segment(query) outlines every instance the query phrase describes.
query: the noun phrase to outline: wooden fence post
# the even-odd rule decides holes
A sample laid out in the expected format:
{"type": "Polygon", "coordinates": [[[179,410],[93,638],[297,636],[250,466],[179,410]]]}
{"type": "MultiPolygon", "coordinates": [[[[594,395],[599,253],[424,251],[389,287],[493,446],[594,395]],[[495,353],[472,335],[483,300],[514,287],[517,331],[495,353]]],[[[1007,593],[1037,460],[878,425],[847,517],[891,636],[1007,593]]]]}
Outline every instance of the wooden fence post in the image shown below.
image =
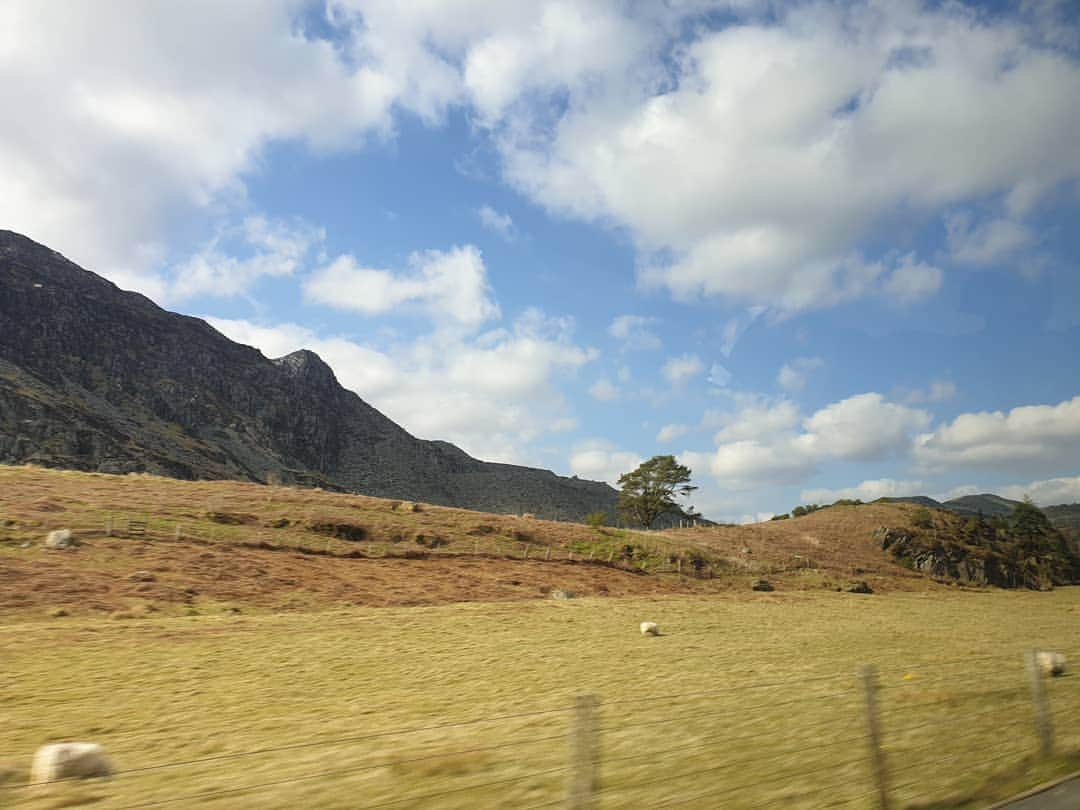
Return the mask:
{"type": "Polygon", "coordinates": [[[174,540],[180,540],[183,536],[181,524],[177,523],[174,530],[174,540]]]}
{"type": "Polygon", "coordinates": [[[105,533],[106,537],[111,537],[113,533],[113,518],[110,514],[106,519],[105,524],[105,533]]]}
{"type": "Polygon", "coordinates": [[[1033,704],[1037,735],[1039,740],[1040,754],[1043,758],[1051,757],[1053,750],[1053,730],[1049,703],[1042,674],[1038,662],[1038,650],[1032,649],[1027,652],[1025,656],[1033,704]]]}
{"type": "Polygon", "coordinates": [[[552,550],[550,545],[546,548],[545,560],[550,560],[551,556],[551,552],[552,550]]]}
{"type": "Polygon", "coordinates": [[[523,560],[526,561],[528,560],[529,548],[530,548],[529,544],[524,544],[523,555],[523,560]]]}
{"type": "Polygon", "coordinates": [[[882,747],[880,723],[877,702],[877,675],[874,666],[863,666],[859,672],[863,688],[866,707],[867,726],[872,768],[878,792],[878,807],[882,810],[889,810],[888,782],[886,761],[882,747]]]}
{"type": "Polygon", "coordinates": [[[592,694],[576,695],[570,738],[570,755],[567,806],[568,810],[587,810],[593,806],[593,801],[598,782],[597,765],[597,737],[595,719],[596,697],[592,694]]]}

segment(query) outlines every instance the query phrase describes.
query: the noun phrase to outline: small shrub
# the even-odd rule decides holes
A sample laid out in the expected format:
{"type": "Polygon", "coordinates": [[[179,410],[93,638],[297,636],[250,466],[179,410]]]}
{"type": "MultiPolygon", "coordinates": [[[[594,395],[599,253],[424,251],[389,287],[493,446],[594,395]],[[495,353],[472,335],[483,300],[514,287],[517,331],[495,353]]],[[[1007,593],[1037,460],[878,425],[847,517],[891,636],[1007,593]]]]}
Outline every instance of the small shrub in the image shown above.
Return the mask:
{"type": "Polygon", "coordinates": [[[239,525],[252,524],[259,521],[254,515],[214,511],[208,511],[206,514],[207,519],[215,523],[227,525],[239,525]]]}
{"type": "Polygon", "coordinates": [[[349,541],[358,542],[367,539],[368,533],[365,527],[353,524],[344,523],[322,522],[316,522],[309,525],[313,532],[340,539],[349,541]]]}
{"type": "Polygon", "coordinates": [[[606,525],[607,519],[607,514],[603,511],[594,511],[585,516],[585,523],[592,528],[598,529],[606,525]]]}
{"type": "Polygon", "coordinates": [[[921,507],[912,512],[911,519],[912,526],[922,529],[929,529],[933,527],[933,515],[927,508],[921,507]]]}
{"type": "Polygon", "coordinates": [[[443,546],[448,545],[448,541],[437,536],[431,535],[427,535],[421,532],[417,532],[414,536],[414,542],[423,547],[433,549],[443,546]]]}
{"type": "Polygon", "coordinates": [[[774,521],[781,520],[785,520],[790,519],[790,514],[786,513],[782,514],[774,515],[770,520],[774,521]]]}

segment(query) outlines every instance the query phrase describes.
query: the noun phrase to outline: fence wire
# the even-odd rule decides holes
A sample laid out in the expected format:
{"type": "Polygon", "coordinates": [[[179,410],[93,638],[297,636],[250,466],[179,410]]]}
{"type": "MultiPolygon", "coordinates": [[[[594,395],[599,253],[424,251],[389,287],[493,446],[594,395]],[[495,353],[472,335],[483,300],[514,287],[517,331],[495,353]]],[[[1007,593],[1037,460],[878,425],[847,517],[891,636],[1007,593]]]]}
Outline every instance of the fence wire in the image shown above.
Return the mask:
{"type": "MultiPolygon", "coordinates": [[[[631,750],[612,750],[600,759],[600,767],[611,766],[593,796],[601,804],[626,792],[647,797],[649,807],[709,806],[739,791],[751,807],[754,797],[786,783],[793,787],[784,800],[798,805],[832,791],[836,806],[846,806],[876,795],[869,782],[854,785],[845,770],[868,761],[872,734],[861,732],[866,717],[854,673],[832,673],[704,690],[603,701],[595,732],[631,750]],[[844,708],[828,720],[809,724],[792,715],[788,728],[763,736],[756,723],[786,717],[785,710],[809,702],[837,702],[844,708]],[[692,738],[666,741],[643,730],[668,727],[692,738]],[[749,701],[718,709],[716,699],[744,697],[749,701]],[[704,761],[678,768],[687,753],[697,751],[704,761]],[[677,711],[644,719],[626,710],[644,706],[650,714],[677,711]],[[777,732],[798,743],[779,747],[770,744],[777,732]],[[754,779],[748,775],[759,764],[775,775],[754,779]],[[652,796],[674,787],[679,794],[652,796]]],[[[920,671],[919,679],[879,684],[877,691],[888,765],[888,791],[906,803],[945,800],[974,772],[990,774],[994,768],[1022,762],[1037,751],[1035,721],[1025,672],[1016,658],[989,657],[941,659],[888,669],[891,674],[920,671]],[[927,778],[905,779],[911,772],[934,768],[934,784],[927,790],[927,778]],[[991,735],[1003,749],[989,754],[981,743],[991,735]],[[989,679],[981,671],[989,663],[996,674],[989,679]],[[1005,712],[1011,721],[1005,727],[999,722],[1005,712]],[[952,691],[942,698],[940,685],[952,691]],[[954,671],[965,665],[971,674],[954,671]]],[[[571,707],[563,706],[386,729],[369,733],[293,740],[273,745],[129,767],[113,772],[120,785],[154,772],[219,767],[247,759],[456,731],[489,736],[498,724],[553,718],[568,726],[533,729],[514,727],[511,739],[421,753],[387,760],[385,749],[364,750],[367,760],[338,768],[302,772],[236,786],[211,788],[116,806],[122,810],[204,802],[320,780],[328,782],[375,771],[471,755],[519,752],[537,745],[544,760],[563,745],[574,722],[571,707]]],[[[451,796],[572,772],[574,762],[557,765],[518,758],[516,767],[527,766],[524,773],[484,779],[352,806],[374,808],[437,802],[451,796]]],[[[1080,677],[1044,678],[1054,724],[1066,729],[1080,717],[1080,677]]],[[[24,790],[74,779],[0,785],[0,796],[18,797],[24,790]]],[[[528,806],[540,808],[563,804],[563,796],[528,806]]],[[[117,734],[134,739],[137,729],[117,734]]],[[[278,719],[295,719],[303,715],[289,714],[278,719]]]]}

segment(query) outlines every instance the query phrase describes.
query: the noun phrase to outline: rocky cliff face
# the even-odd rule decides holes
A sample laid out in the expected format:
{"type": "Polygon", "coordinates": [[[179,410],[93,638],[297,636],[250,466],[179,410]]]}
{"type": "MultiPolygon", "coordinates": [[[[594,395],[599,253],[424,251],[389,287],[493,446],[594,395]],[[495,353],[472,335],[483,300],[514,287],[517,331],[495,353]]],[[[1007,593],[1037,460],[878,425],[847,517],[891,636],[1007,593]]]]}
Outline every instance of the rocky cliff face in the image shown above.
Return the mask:
{"type": "Polygon", "coordinates": [[[561,477],[551,471],[478,461],[449,443],[419,440],[339,384],[330,368],[314,352],[300,351],[272,361],[253,348],[233,343],[201,320],[164,311],[142,295],[125,291],[41,245],[10,231],[0,231],[0,463],[30,463],[112,473],[147,472],[182,478],[281,481],[495,512],[530,512],[542,518],[579,519],[591,511],[615,512],[616,492],[608,484],[561,477]]]}

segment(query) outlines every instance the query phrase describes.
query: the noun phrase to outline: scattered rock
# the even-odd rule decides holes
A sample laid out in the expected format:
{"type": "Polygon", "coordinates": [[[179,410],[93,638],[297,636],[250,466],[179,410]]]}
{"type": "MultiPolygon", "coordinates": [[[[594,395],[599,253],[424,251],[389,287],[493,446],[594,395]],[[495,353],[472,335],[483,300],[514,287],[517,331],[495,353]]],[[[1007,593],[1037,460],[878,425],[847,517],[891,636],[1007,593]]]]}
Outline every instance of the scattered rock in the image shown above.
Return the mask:
{"type": "Polygon", "coordinates": [[[873,590],[867,582],[861,580],[851,584],[845,589],[847,593],[866,594],[872,594],[873,590]]]}
{"type": "Polygon", "coordinates": [[[571,599],[576,598],[576,594],[574,592],[562,589],[556,589],[551,592],[551,597],[554,599],[571,599]]]}
{"type": "Polygon", "coordinates": [[[69,616],[69,612],[65,608],[61,607],[57,607],[52,609],[48,612],[49,617],[58,618],[69,616]]]}
{"type": "Polygon", "coordinates": [[[393,507],[395,512],[406,513],[415,513],[421,511],[419,504],[411,501],[404,501],[397,504],[393,507]]]}
{"type": "Polygon", "coordinates": [[[279,518],[269,523],[269,527],[277,529],[284,528],[288,527],[291,523],[288,519],[284,518],[279,518]]]}
{"type": "Polygon", "coordinates": [[[32,547],[33,543],[29,541],[24,541],[20,546],[20,548],[27,549],[32,547]]]}
{"type": "Polygon", "coordinates": [[[73,537],[72,532],[68,529],[60,529],[49,532],[45,541],[45,547],[51,549],[64,549],[73,547],[78,545],[78,541],[73,537]]]}
{"type": "Polygon", "coordinates": [[[660,636],[660,632],[657,623],[648,621],[640,623],[640,631],[642,635],[660,636]]]}
{"type": "Polygon", "coordinates": [[[152,582],[156,581],[156,576],[152,573],[148,571],[136,571],[128,576],[128,580],[135,582],[152,582]]]}
{"type": "Polygon", "coordinates": [[[770,592],[775,590],[773,586],[767,580],[759,579],[751,585],[753,591],[770,592]]]}

